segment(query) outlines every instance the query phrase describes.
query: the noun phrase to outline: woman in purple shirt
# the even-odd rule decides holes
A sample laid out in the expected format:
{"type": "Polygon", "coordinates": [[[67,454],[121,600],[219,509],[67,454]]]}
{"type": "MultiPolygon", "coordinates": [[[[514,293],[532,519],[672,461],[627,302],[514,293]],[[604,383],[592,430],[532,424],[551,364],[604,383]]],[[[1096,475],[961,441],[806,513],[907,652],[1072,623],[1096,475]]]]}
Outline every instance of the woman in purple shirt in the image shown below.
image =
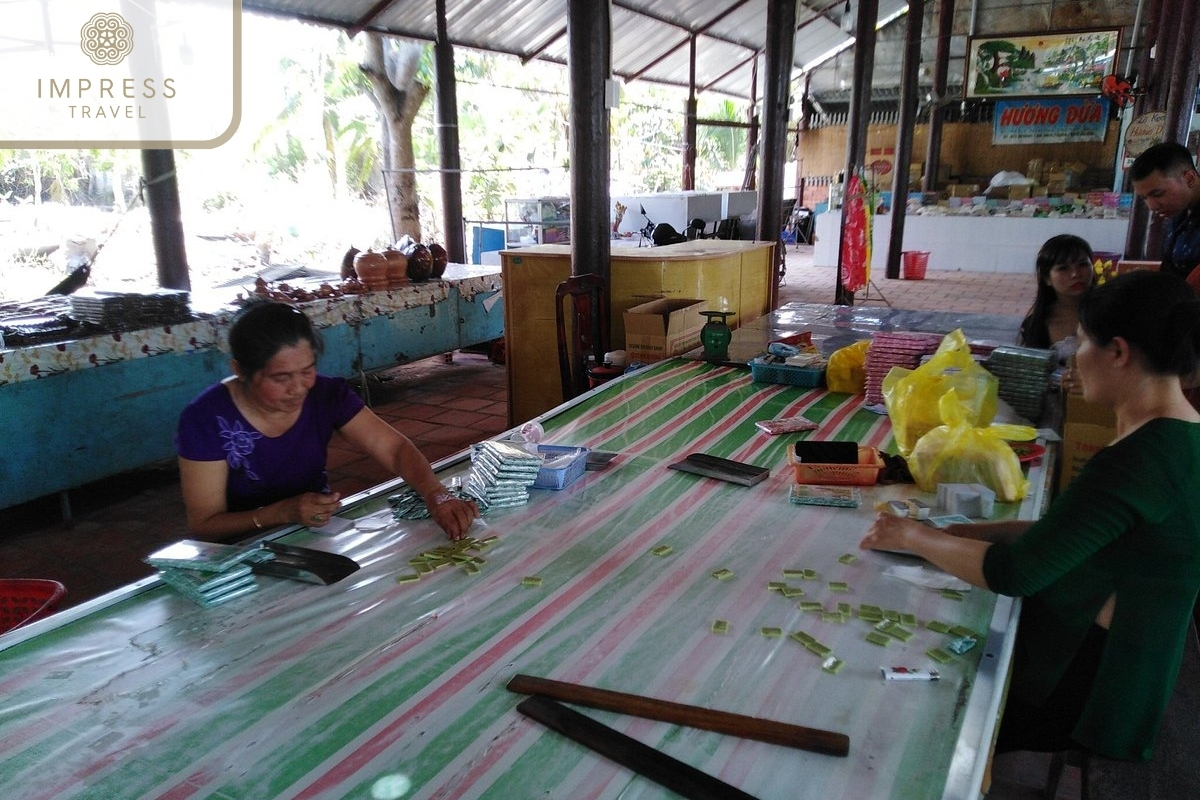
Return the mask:
{"type": "Polygon", "coordinates": [[[340,495],[329,491],[326,470],[327,447],[335,431],[401,477],[424,498],[434,519],[451,539],[461,539],[479,512],[474,504],[452,497],[434,474],[429,463],[410,440],[369,410],[343,379],[318,375],[315,365],[322,343],[304,313],[284,303],[258,302],[243,310],[232,325],[229,338],[233,375],[201,393],[182,411],[175,441],[189,529],[198,537],[217,539],[284,524],[323,525],[339,507],[340,495]]]}

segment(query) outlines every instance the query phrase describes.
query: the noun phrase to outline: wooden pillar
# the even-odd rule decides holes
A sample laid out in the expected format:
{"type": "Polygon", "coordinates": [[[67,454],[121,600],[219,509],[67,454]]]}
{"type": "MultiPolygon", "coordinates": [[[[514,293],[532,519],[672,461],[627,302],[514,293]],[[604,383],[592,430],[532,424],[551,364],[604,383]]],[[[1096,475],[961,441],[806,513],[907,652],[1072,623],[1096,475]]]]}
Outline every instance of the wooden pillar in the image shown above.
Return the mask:
{"type": "MultiPolygon", "coordinates": [[[[840,230],[846,228],[847,206],[845,188],[854,172],[864,165],[873,73],[875,41],[875,26],[878,14],[878,0],[860,0],[856,22],[852,91],[847,124],[848,132],[847,157],[844,175],[840,230]]],[[[836,278],[835,304],[853,305],[853,293],[846,291],[841,280],[842,267],[841,248],[839,243],[836,278]]]]}
{"type": "Polygon", "coordinates": [[[682,187],[683,191],[690,191],[695,189],[695,177],[697,153],[697,108],[696,85],[696,35],[691,35],[689,41],[689,93],[686,103],[685,115],[682,187]]]}
{"type": "Polygon", "coordinates": [[[750,91],[750,100],[748,112],[748,129],[746,147],[746,162],[742,186],[742,190],[747,191],[756,190],[758,186],[755,164],[760,144],[760,136],[761,120],[758,108],[758,69],[759,59],[757,55],[753,61],[750,91]]]}
{"type": "Polygon", "coordinates": [[[769,305],[772,310],[778,306],[778,268],[783,258],[781,239],[782,226],[783,172],[786,148],[790,93],[790,82],[793,58],[797,0],[774,0],[768,3],[766,28],[767,32],[762,126],[761,171],[757,209],[757,236],[759,240],[776,242],[775,255],[776,274],[770,282],[769,305]]]}
{"type": "Polygon", "coordinates": [[[172,150],[146,149],[141,151],[145,197],[150,218],[159,285],[164,288],[186,290],[191,288],[185,245],[174,155],[172,150]]]}
{"type": "Polygon", "coordinates": [[[1174,38],[1173,58],[1169,71],[1165,134],[1167,139],[1186,144],[1196,95],[1197,81],[1197,49],[1194,44],[1197,33],[1197,21],[1200,17],[1195,0],[1183,0],[1176,5],[1178,13],[1174,18],[1176,28],[1174,38]]]}
{"type": "MultiPolygon", "coordinates": [[[[1145,10],[1145,28],[1140,40],[1135,42],[1140,51],[1136,67],[1137,85],[1141,88],[1148,87],[1154,68],[1153,49],[1156,42],[1164,4],[1164,0],[1150,0],[1145,10]]],[[[1124,254],[1128,258],[1139,260],[1152,258],[1147,248],[1150,220],[1150,213],[1144,203],[1135,199],[1131,213],[1124,254]]],[[[1151,97],[1148,93],[1138,96],[1134,103],[1133,118],[1154,108],[1151,97]]],[[[1123,190],[1131,191],[1131,182],[1127,171],[1123,181],[1123,190]]],[[[1116,155],[1119,165],[1124,154],[1120,152],[1116,155]]]]}
{"type": "Polygon", "coordinates": [[[946,95],[948,84],[948,65],[950,57],[950,45],[953,28],[954,0],[938,0],[938,25],[933,73],[932,88],[934,102],[930,106],[923,186],[922,191],[930,191],[935,188],[937,175],[940,168],[940,154],[944,114],[942,102],[946,95]]]}
{"type": "MultiPolygon", "coordinates": [[[[610,164],[610,117],[606,95],[607,84],[611,74],[611,3],[607,0],[568,0],[568,68],[570,87],[571,225],[572,275],[594,273],[609,278],[611,273],[611,227],[609,210],[610,164]]],[[[602,298],[602,317],[611,317],[610,294],[606,289],[602,298]]],[[[611,342],[604,342],[603,350],[611,350],[611,342]]]]}
{"type": "Polygon", "coordinates": [[[467,263],[466,253],[461,180],[461,164],[459,146],[456,83],[454,71],[454,52],[449,38],[446,19],[446,0],[436,0],[437,38],[435,43],[436,91],[435,121],[438,132],[441,182],[443,205],[443,233],[448,259],[451,263],[467,263]]]}
{"type": "MultiPolygon", "coordinates": [[[[1195,12],[1186,8],[1192,6],[1195,0],[1152,0],[1148,9],[1146,34],[1142,43],[1143,52],[1138,83],[1149,91],[1135,104],[1135,114],[1159,111],[1167,112],[1168,119],[1164,131],[1164,139],[1172,140],[1175,134],[1172,118],[1186,127],[1190,119],[1192,96],[1185,97],[1172,93],[1172,67],[1175,57],[1181,55],[1177,48],[1183,46],[1181,61],[1192,63],[1191,50],[1181,22],[1186,15],[1195,23],[1195,12]]],[[[1132,210],[1124,254],[1129,258],[1153,260],[1160,258],[1162,241],[1165,234],[1165,220],[1149,211],[1144,202],[1137,199],[1132,210]]]]}
{"type": "Polygon", "coordinates": [[[907,168],[912,156],[915,121],[918,104],[918,73],[921,57],[921,43],[924,12],[924,0],[908,0],[908,13],[906,24],[899,103],[899,113],[892,188],[891,225],[885,274],[891,279],[900,278],[900,266],[909,182],[907,168]]]}

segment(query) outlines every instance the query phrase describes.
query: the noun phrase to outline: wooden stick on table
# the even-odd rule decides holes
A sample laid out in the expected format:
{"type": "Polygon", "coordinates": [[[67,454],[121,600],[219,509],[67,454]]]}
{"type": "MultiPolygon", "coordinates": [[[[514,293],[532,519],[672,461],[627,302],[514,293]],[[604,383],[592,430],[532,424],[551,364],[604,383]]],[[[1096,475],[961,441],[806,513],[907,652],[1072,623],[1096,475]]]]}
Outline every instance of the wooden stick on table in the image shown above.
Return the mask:
{"type": "Polygon", "coordinates": [[[577,742],[690,800],[756,800],[752,796],[712,776],[543,696],[535,695],[525,699],[517,707],[518,711],[577,742]]]}
{"type": "Polygon", "coordinates": [[[521,674],[516,674],[506,687],[515,693],[540,695],[567,702],[711,731],[836,756],[847,756],[849,748],[849,737],[844,734],[693,706],[641,696],[521,674]]]}

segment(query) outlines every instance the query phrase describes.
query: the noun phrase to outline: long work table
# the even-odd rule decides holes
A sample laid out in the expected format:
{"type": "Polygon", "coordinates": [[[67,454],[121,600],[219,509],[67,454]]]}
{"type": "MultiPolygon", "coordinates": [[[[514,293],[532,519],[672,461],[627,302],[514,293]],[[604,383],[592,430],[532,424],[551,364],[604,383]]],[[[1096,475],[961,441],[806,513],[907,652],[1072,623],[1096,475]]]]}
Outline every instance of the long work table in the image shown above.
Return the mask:
{"type": "MultiPolygon", "coordinates": [[[[923,497],[911,484],[864,486],[858,509],[793,505],[785,450],[801,435],[764,435],[753,422],[801,413],[820,425],[808,438],[850,439],[894,452],[888,419],[861,408],[861,397],[752,381],[747,370],[673,358],[614,380],[540,417],[547,442],[617,452],[605,470],[589,471],[562,491],[532,489],[529,504],[487,513],[469,533],[480,541],[494,536],[474,574],[452,566],[406,582],[411,559],[447,543],[432,520],[402,521],[327,537],[299,527],[276,532],[285,542],[346,554],[362,568],[328,587],[261,576],[259,591],[206,611],[152,578],[0,637],[0,782],[27,800],[151,798],[576,798],[657,800],[678,795],[517,713],[523,697],[505,689],[511,677],[524,674],[815,728],[849,737],[844,758],[601,710],[581,713],[761,800],[976,799],[980,796],[1019,604],[978,588],[954,596],[884,573],[922,561],[857,548],[880,500],[923,497]],[[668,465],[697,451],[769,467],[770,477],[751,488],[672,470],[668,465]],[[979,633],[979,646],[942,664],[925,654],[949,639],[925,625],[934,620],[979,633]],[[874,644],[864,605],[898,618],[911,635],[874,644]],[[880,667],[938,669],[938,681],[884,682],[880,667]],[[802,632],[843,663],[836,672],[825,669],[827,656],[799,641],[802,632]]],[[[386,512],[395,482],[350,497],[341,515],[357,519],[386,512]]],[[[1033,518],[1044,500],[1043,466],[1032,463],[1030,497],[998,508],[997,516],[1033,518]]],[[[435,465],[445,480],[463,477],[471,464],[464,455],[435,465]]]]}

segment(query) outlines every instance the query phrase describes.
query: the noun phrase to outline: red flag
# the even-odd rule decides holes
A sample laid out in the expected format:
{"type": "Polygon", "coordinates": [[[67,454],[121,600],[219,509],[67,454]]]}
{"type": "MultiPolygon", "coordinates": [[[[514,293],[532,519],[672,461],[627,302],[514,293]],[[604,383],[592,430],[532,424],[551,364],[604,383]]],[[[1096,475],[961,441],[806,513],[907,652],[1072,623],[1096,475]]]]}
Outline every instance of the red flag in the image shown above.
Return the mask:
{"type": "Polygon", "coordinates": [[[865,188],[859,176],[855,174],[850,177],[845,190],[845,225],[842,231],[841,246],[841,281],[845,290],[851,293],[867,287],[870,278],[871,236],[870,204],[867,200],[865,188]]]}

